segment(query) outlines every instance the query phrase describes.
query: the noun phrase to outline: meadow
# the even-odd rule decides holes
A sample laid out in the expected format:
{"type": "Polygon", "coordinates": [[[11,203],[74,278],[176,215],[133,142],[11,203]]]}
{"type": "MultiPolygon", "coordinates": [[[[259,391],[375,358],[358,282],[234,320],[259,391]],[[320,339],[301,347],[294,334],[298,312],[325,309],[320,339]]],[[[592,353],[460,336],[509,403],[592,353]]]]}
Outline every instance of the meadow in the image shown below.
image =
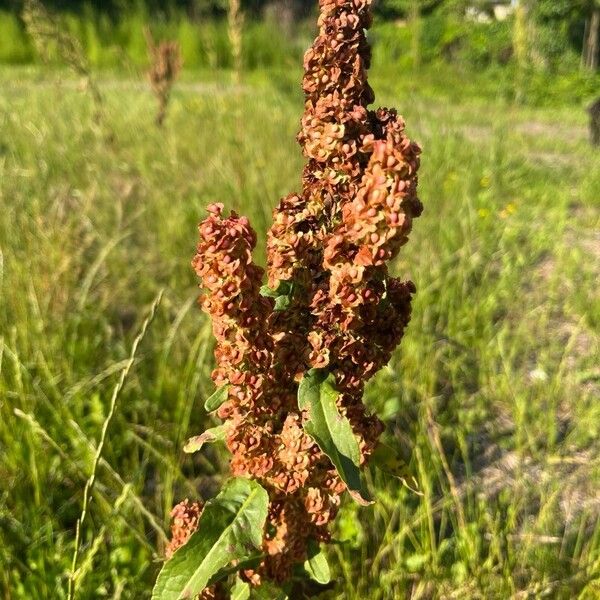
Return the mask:
{"type": "MultiPolygon", "coordinates": [[[[4,66],[0,71],[0,596],[9,599],[64,598],[82,497],[113,390],[151,305],[163,290],[156,315],[139,346],[108,433],[82,541],[77,581],[79,598],[148,598],[166,541],[171,507],[182,498],[211,497],[226,469],[227,456],[211,447],[192,457],[182,454],[183,443],[211,423],[202,404],[211,393],[212,341],[209,323],[197,306],[198,286],[190,264],[204,207],[214,200],[250,217],[263,247],[272,209],[280,197],[298,188],[303,159],[294,140],[302,107],[299,64],[291,68],[249,72],[238,86],[226,70],[186,71],[176,87],[164,130],[154,126],[155,101],[142,78],[123,71],[98,73],[97,82],[105,101],[99,120],[89,97],[67,70],[4,66]]],[[[365,509],[345,502],[329,553],[337,587],[325,597],[351,600],[556,598],[590,600],[600,597],[600,295],[600,152],[590,149],[583,103],[566,95],[546,109],[509,103],[499,81],[453,70],[416,72],[376,63],[371,80],[380,104],[397,106],[423,149],[420,194],[426,209],[396,264],[397,273],[412,277],[418,288],[408,333],[390,365],[369,384],[367,400],[384,418],[406,457],[405,482],[373,471],[368,481],[378,503],[365,509]]]]}

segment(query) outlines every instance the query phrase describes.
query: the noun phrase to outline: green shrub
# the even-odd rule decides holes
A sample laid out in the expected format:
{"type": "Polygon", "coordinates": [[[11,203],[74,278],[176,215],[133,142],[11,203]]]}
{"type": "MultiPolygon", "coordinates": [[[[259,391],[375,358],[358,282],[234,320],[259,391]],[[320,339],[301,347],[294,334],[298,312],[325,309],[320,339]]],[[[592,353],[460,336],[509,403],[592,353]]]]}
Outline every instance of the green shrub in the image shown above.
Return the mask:
{"type": "Polygon", "coordinates": [[[8,12],[0,11],[0,63],[15,64],[24,64],[32,62],[34,58],[34,52],[21,23],[16,16],[8,12]]]}

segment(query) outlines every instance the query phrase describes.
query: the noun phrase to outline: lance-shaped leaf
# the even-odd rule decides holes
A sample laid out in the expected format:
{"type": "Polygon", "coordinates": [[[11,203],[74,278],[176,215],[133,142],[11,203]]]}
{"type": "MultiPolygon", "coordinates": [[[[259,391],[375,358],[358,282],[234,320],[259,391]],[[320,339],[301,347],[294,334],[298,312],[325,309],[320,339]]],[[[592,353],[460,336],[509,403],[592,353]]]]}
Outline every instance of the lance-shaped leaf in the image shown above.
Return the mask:
{"type": "Polygon", "coordinates": [[[206,444],[225,440],[227,429],[225,425],[221,425],[211,428],[205,431],[200,435],[190,438],[185,445],[183,449],[185,453],[192,454],[197,452],[206,444]]]}
{"type": "Polygon", "coordinates": [[[311,539],[308,544],[308,557],[304,564],[304,568],[310,577],[318,583],[325,585],[329,583],[331,579],[331,575],[330,570],[326,556],[321,550],[317,542],[311,539]]]}
{"type": "Polygon", "coordinates": [[[207,412],[213,412],[217,410],[228,398],[229,386],[225,385],[216,390],[205,402],[204,407],[207,412]]]}
{"type": "Polygon", "coordinates": [[[305,432],[314,439],[323,453],[327,455],[336,468],[340,477],[345,483],[352,498],[360,504],[365,505],[372,503],[360,474],[360,453],[358,443],[355,437],[348,419],[340,414],[336,402],[339,394],[335,388],[335,378],[322,369],[311,369],[304,377],[300,384],[298,394],[298,404],[300,409],[308,411],[308,420],[304,425],[305,432]]]}
{"type": "Polygon", "coordinates": [[[159,575],[152,594],[152,600],[192,600],[204,589],[215,574],[234,560],[243,560],[262,544],[262,536],[268,508],[268,493],[256,482],[240,478],[236,478],[228,482],[218,496],[206,504],[199,521],[197,530],[183,546],[176,551],[170,560],[166,562],[159,575]]]}

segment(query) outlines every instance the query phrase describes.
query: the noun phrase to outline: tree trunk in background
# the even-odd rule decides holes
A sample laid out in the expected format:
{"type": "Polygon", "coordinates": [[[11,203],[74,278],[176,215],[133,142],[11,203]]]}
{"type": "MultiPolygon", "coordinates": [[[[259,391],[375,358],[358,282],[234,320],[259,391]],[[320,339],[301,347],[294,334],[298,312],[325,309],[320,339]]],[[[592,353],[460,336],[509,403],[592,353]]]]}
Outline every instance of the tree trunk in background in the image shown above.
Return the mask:
{"type": "Polygon", "coordinates": [[[592,145],[600,148],[600,98],[594,102],[588,109],[590,117],[590,141],[592,145]]]}
{"type": "Polygon", "coordinates": [[[596,7],[593,11],[590,21],[588,34],[585,46],[586,46],[586,67],[592,71],[596,71],[598,67],[598,54],[600,39],[599,41],[600,33],[600,8],[596,7]]]}

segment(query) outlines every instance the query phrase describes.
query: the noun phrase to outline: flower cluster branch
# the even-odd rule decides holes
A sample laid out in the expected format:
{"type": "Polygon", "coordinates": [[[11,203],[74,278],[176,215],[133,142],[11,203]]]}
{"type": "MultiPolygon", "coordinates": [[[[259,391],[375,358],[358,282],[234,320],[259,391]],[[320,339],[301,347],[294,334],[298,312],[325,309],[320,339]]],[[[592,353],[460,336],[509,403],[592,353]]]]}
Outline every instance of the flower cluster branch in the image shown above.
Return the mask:
{"type": "MultiPolygon", "coordinates": [[[[365,383],[389,361],[409,321],[414,284],[389,276],[388,265],[408,239],[413,220],[423,211],[416,193],[420,148],[406,136],[404,120],[392,109],[368,110],[375,97],[366,77],[372,55],[365,34],[371,23],[371,0],[320,0],[319,34],[304,60],[305,109],[298,140],[307,159],[301,192],[282,199],[273,214],[273,223],[268,233],[266,279],[271,293],[261,293],[264,271],[251,260],[257,238],[247,219],[233,213],[225,217],[222,205],[210,205],[208,218],[199,226],[200,238],[194,266],[204,289],[202,308],[212,318],[217,364],[212,376],[217,387],[228,386],[228,396],[217,412],[227,427],[226,443],[231,455],[231,474],[256,479],[269,493],[270,505],[263,545],[264,558],[258,567],[241,575],[256,586],[264,579],[279,582],[289,579],[296,564],[305,560],[309,542],[328,542],[328,525],[336,515],[345,486],[331,462],[302,427],[308,416],[298,409],[298,383],[309,369],[323,369],[335,376],[340,414],[347,418],[358,441],[362,464],[367,462],[384,428],[377,417],[368,413],[362,401],[365,383]],[[274,297],[286,297],[280,305],[274,297]]],[[[176,509],[176,518],[194,525],[196,510],[186,505],[176,509]]],[[[176,539],[184,541],[185,534],[178,529],[176,539]]]]}

